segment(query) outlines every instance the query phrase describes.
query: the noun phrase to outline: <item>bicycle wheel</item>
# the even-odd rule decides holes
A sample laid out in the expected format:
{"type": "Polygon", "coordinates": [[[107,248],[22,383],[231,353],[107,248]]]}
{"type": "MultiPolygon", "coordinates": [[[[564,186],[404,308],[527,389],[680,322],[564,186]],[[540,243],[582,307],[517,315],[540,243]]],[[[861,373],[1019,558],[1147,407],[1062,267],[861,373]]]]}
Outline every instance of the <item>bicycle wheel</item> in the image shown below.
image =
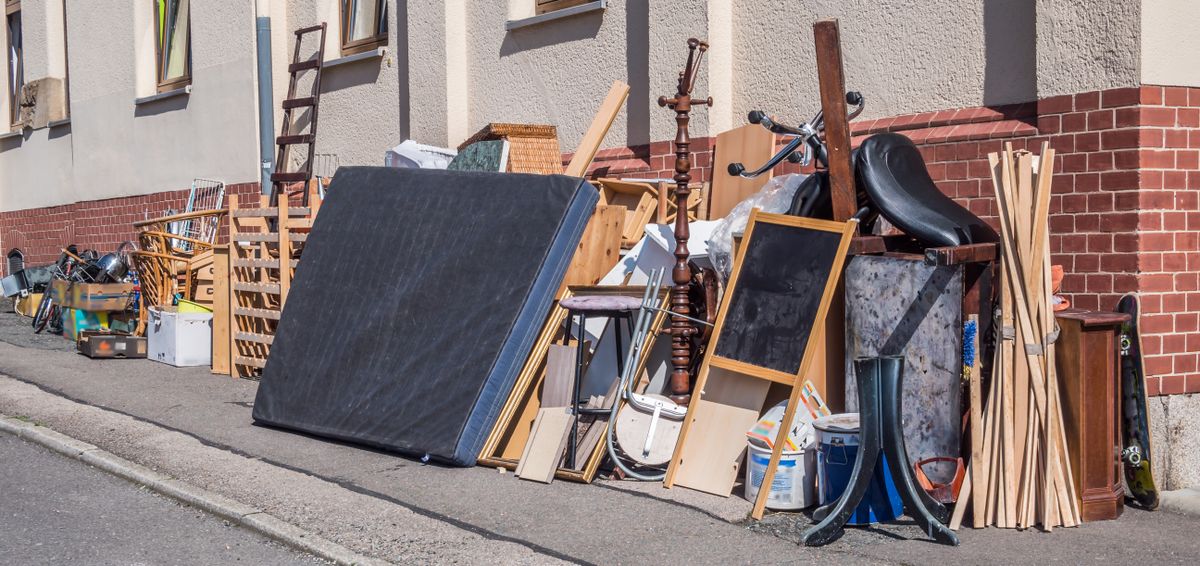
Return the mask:
{"type": "Polygon", "coordinates": [[[35,313],[32,324],[35,334],[40,333],[45,330],[48,324],[57,313],[57,306],[53,304],[48,288],[35,313]]]}

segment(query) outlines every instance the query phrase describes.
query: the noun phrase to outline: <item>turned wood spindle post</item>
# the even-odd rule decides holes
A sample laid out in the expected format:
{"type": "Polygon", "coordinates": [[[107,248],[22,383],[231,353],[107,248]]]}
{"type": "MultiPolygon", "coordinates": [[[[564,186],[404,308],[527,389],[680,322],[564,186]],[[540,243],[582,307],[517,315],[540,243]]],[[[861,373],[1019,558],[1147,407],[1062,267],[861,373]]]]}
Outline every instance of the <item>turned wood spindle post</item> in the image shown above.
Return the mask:
{"type": "Polygon", "coordinates": [[[690,314],[688,292],[691,279],[691,271],[688,264],[689,254],[688,243],[689,235],[688,201],[690,193],[691,167],[689,155],[690,139],[688,129],[692,105],[712,106],[712,98],[694,100],[691,94],[701,60],[709,45],[692,37],[688,42],[689,53],[685,70],[680,73],[677,92],[674,98],[659,97],[658,104],[674,110],[677,124],[677,134],[674,142],[676,155],[674,180],[676,184],[675,197],[677,206],[674,232],[676,243],[674,253],[676,261],[672,271],[671,311],[681,316],[673,316],[671,323],[672,349],[671,400],[685,405],[690,398],[691,380],[691,337],[699,331],[693,322],[684,318],[690,314]]]}

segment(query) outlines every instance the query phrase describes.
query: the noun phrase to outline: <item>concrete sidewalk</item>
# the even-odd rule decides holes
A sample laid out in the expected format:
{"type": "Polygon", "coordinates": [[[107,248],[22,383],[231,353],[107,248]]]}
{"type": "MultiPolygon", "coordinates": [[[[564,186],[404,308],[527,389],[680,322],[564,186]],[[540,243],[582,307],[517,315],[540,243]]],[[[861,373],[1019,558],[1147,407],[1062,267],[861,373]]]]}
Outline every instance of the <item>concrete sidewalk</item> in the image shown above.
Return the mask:
{"type": "Polygon", "coordinates": [[[802,515],[775,514],[754,525],[744,520],[750,505],[739,498],[719,498],[683,489],[666,490],[656,484],[599,481],[591,486],[559,482],[545,486],[483,468],[444,468],[365,448],[253,425],[250,416],[256,383],[212,375],[205,369],[178,369],[148,361],[90,360],[71,352],[66,340],[29,342],[27,326],[10,314],[0,316],[0,373],[12,378],[0,378],[0,413],[22,416],[173,477],[265,511],[355,551],[393,561],[538,563],[562,560],[593,563],[779,563],[814,560],[834,564],[942,562],[1013,563],[1078,562],[1085,551],[1089,559],[1194,563],[1200,559],[1199,519],[1168,513],[1147,513],[1129,509],[1120,521],[1089,524],[1048,534],[997,530],[963,531],[959,549],[929,544],[911,523],[850,531],[837,543],[817,550],[795,546],[796,531],[809,523],[802,515]]]}

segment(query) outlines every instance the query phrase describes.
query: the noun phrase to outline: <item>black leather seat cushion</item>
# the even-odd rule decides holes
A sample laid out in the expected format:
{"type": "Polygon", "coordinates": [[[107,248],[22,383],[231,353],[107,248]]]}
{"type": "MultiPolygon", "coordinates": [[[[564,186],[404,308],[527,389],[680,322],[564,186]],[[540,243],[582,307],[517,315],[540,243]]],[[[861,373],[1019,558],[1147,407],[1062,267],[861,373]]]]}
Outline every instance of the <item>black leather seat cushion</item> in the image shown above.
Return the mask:
{"type": "Polygon", "coordinates": [[[940,191],[930,177],[921,154],[911,140],[901,134],[885,133],[870,137],[860,145],[857,163],[857,173],[860,189],[865,191],[879,212],[891,223],[927,247],[936,247],[995,242],[999,239],[995,231],[983,221],[940,191]]]}

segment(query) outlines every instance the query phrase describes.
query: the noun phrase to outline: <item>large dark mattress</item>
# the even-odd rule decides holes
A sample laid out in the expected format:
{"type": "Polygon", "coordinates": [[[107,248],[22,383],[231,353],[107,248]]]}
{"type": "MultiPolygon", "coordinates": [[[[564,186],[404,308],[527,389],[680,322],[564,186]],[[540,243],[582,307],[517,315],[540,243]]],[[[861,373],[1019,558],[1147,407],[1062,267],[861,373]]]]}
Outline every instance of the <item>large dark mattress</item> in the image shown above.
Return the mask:
{"type": "Polygon", "coordinates": [[[460,465],[473,465],[534,343],[599,196],[596,190],[576,177],[361,167],[339,168],[305,248],[260,384],[253,411],[255,421],[460,465]]]}

